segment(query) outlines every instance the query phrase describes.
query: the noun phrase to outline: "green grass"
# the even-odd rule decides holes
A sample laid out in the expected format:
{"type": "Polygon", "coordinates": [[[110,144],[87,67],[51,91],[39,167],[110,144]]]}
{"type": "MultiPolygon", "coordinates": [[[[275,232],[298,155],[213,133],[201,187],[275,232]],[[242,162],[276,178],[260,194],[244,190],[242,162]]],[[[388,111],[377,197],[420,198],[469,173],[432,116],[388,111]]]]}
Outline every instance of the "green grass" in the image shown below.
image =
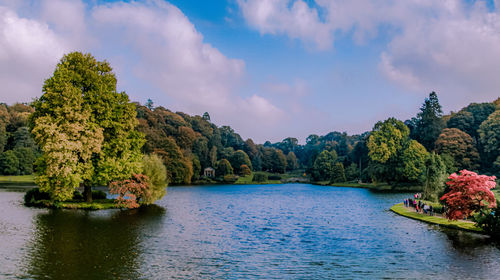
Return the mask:
{"type": "Polygon", "coordinates": [[[14,176],[10,176],[0,175],[0,184],[34,184],[34,175],[28,175],[14,176]]]}
{"type": "Polygon", "coordinates": [[[44,208],[67,209],[77,209],[96,210],[111,209],[115,209],[120,208],[115,204],[115,200],[111,199],[98,199],[100,200],[95,200],[91,203],[84,202],[80,201],[69,201],[61,202],[46,200],[41,200],[34,202],[31,206],[44,208]]]}
{"type": "Polygon", "coordinates": [[[451,221],[445,218],[440,217],[436,216],[430,216],[423,214],[417,213],[411,208],[406,208],[402,202],[391,207],[390,210],[397,214],[413,219],[432,224],[436,224],[442,226],[455,229],[463,230],[473,232],[482,232],[482,229],[477,227],[474,223],[465,221],[451,221]]]}

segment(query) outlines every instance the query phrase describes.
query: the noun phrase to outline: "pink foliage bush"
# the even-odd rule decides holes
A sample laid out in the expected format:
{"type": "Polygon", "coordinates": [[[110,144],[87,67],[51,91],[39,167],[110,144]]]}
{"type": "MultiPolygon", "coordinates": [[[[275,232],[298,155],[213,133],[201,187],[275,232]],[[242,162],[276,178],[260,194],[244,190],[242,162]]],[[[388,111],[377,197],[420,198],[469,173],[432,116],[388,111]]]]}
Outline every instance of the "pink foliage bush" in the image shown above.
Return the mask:
{"type": "Polygon", "coordinates": [[[131,208],[139,208],[139,200],[150,194],[148,190],[149,186],[149,179],[146,175],[140,174],[133,174],[131,178],[121,181],[114,181],[109,184],[109,189],[111,194],[119,194],[118,199],[117,197],[116,202],[120,207],[131,208]]]}
{"type": "Polygon", "coordinates": [[[451,220],[458,220],[470,216],[473,212],[478,211],[484,208],[496,208],[496,199],[491,189],[495,188],[495,176],[478,175],[477,173],[463,169],[465,170],[460,171],[460,175],[454,173],[449,176],[447,184],[451,190],[440,198],[446,203],[448,209],[446,216],[451,220]]]}

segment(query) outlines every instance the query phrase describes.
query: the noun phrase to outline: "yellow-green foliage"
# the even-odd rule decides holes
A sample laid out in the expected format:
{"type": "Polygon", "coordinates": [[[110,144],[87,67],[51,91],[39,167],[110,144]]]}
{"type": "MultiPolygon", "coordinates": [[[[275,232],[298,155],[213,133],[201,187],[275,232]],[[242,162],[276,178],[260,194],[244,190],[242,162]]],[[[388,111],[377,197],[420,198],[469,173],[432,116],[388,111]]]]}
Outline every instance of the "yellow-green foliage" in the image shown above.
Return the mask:
{"type": "Polygon", "coordinates": [[[160,199],[166,194],[167,180],[167,174],[165,166],[164,166],[161,158],[154,154],[149,155],[145,155],[142,162],[143,168],[142,174],[146,175],[149,179],[149,190],[150,194],[142,202],[146,204],[151,204],[160,199]]]}
{"type": "Polygon", "coordinates": [[[401,147],[402,143],[409,135],[409,129],[404,124],[404,123],[394,118],[390,118],[385,121],[376,123],[370,136],[367,145],[369,149],[369,154],[372,160],[382,163],[387,162],[390,158],[395,156],[398,151],[401,147]]]}
{"type": "Polygon", "coordinates": [[[418,181],[423,174],[425,170],[425,161],[429,154],[423,145],[414,140],[411,140],[408,146],[402,153],[401,158],[402,162],[400,166],[397,167],[398,172],[405,175],[406,178],[411,181],[418,181]]]}

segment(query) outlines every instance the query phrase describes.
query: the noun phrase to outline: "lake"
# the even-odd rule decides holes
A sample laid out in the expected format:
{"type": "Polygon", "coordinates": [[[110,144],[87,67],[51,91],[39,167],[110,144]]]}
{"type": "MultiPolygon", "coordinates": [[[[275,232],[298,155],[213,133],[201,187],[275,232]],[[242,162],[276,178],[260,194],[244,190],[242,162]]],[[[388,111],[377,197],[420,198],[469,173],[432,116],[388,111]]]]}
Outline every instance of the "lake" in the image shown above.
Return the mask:
{"type": "Polygon", "coordinates": [[[56,210],[25,208],[22,204],[23,191],[4,187],[0,191],[0,279],[327,279],[391,278],[434,279],[498,279],[500,272],[500,248],[481,235],[442,228],[398,216],[387,210],[394,204],[401,201],[410,194],[378,193],[363,189],[317,186],[305,184],[267,185],[170,187],[167,194],[156,206],[133,210],[106,210],[102,211],[56,210]]]}

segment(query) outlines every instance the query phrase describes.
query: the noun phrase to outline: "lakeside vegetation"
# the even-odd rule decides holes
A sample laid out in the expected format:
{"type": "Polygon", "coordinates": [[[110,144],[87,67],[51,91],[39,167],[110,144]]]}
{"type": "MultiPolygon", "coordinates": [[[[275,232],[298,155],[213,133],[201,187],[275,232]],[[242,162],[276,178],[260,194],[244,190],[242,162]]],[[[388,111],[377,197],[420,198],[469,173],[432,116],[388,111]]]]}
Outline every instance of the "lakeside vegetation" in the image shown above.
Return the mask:
{"type": "Polygon", "coordinates": [[[35,183],[57,203],[70,202],[75,190],[83,190],[83,202],[92,203],[92,189],[98,186],[108,186],[110,193],[117,195],[116,204],[122,207],[138,207],[142,204],[150,204],[164,195],[167,184],[176,185],[225,183],[230,184],[275,184],[287,182],[309,182],[320,185],[358,187],[382,191],[422,191],[425,199],[437,202],[448,190],[444,184],[449,174],[466,169],[489,175],[498,175],[500,170],[500,98],[490,103],[472,103],[459,111],[444,115],[435,92],[429,94],[416,116],[406,121],[390,118],[376,123],[371,131],[354,135],[334,131],[322,136],[312,134],[307,137],[305,144],[299,144],[297,138],[289,137],[280,142],[257,144],[250,138],[245,140],[229,126],[218,126],[212,123],[208,112],[194,116],[179,112],[173,112],[148,100],[144,105],[131,102],[125,92],[116,92],[116,78],[108,62],[95,60],[91,55],[75,52],[64,56],[51,77],[45,81],[40,98],[29,104],[0,105],[0,173],[4,175],[3,182],[30,183],[35,177],[35,183]]]}
{"type": "Polygon", "coordinates": [[[408,208],[403,205],[403,203],[399,203],[391,207],[390,210],[397,214],[413,219],[432,224],[434,224],[450,228],[468,231],[479,233],[484,233],[484,231],[473,222],[469,221],[457,220],[451,220],[438,216],[431,216],[424,214],[415,212],[412,208],[408,208]]]}

